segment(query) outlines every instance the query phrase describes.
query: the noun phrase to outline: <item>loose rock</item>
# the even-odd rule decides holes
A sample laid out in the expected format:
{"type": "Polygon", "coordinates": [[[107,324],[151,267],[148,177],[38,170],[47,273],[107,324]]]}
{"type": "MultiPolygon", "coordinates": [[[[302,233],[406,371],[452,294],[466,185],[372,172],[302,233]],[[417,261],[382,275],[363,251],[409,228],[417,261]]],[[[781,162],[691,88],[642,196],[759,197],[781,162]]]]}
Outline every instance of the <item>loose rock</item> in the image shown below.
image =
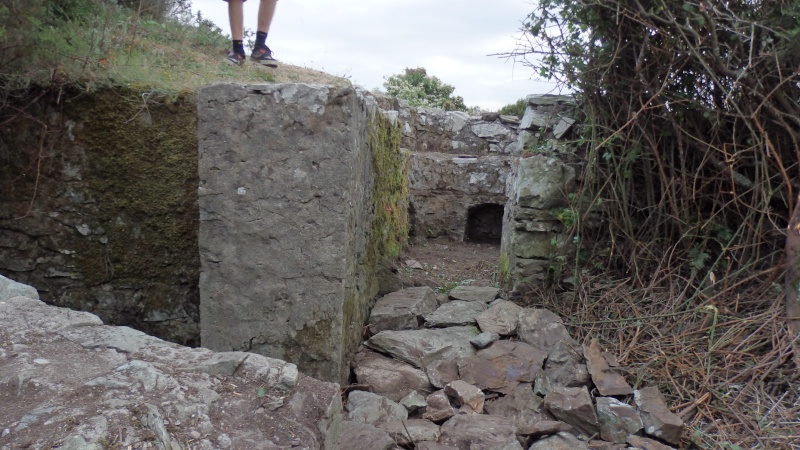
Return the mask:
{"type": "Polygon", "coordinates": [[[487,415],[461,415],[453,417],[442,425],[440,443],[451,445],[461,450],[517,450],[522,448],[516,438],[514,425],[512,420],[502,417],[487,415]]]}
{"type": "Polygon", "coordinates": [[[360,422],[348,421],[343,421],[341,433],[341,448],[352,450],[392,450],[396,448],[395,441],[386,431],[368,424],[360,422]]]}
{"type": "Polygon", "coordinates": [[[514,303],[509,301],[500,301],[494,304],[487,310],[479,314],[476,318],[478,325],[483,332],[491,332],[506,336],[512,335],[516,334],[519,320],[519,313],[524,309],[514,303]]]}
{"type": "Polygon", "coordinates": [[[475,356],[462,358],[459,362],[458,366],[461,379],[482,389],[508,394],[521,382],[532,382],[537,374],[541,370],[546,354],[524,343],[508,341],[498,341],[491,346],[478,352],[475,356]]]}
{"type": "Polygon", "coordinates": [[[380,425],[380,428],[388,433],[397,444],[403,445],[407,445],[424,441],[430,441],[437,442],[440,436],[440,427],[428,420],[416,419],[411,419],[402,421],[397,420],[384,423],[380,425]]]}
{"type": "Polygon", "coordinates": [[[589,437],[599,432],[599,425],[591,397],[586,387],[575,388],[555,387],[544,399],[545,406],[558,419],[571,425],[589,437]]]}
{"type": "Polygon", "coordinates": [[[520,383],[508,395],[486,402],[485,407],[487,413],[493,415],[505,417],[513,419],[516,427],[518,434],[530,435],[536,433],[535,429],[538,424],[544,421],[553,421],[554,418],[544,407],[542,398],[534,394],[530,383],[520,383]]]}
{"type": "Polygon", "coordinates": [[[632,394],[633,390],[621,375],[610,370],[605,357],[603,356],[597,340],[593,340],[589,346],[584,346],[584,355],[586,358],[588,370],[595,385],[601,395],[608,396],[619,396],[632,394]]]}
{"type": "Polygon", "coordinates": [[[348,413],[348,420],[358,422],[369,424],[375,426],[391,420],[403,420],[407,419],[408,413],[405,407],[384,397],[369,392],[361,391],[353,391],[349,394],[346,406],[348,413]]]}
{"type": "Polygon", "coordinates": [[[425,326],[430,327],[447,327],[467,325],[471,325],[476,323],[476,316],[487,309],[487,305],[483,302],[473,301],[462,301],[456,300],[444,304],[433,312],[425,316],[425,326]]]}
{"type": "Polygon", "coordinates": [[[519,314],[518,335],[520,340],[548,354],[558,342],[562,340],[577,347],[577,343],[570,336],[560,317],[548,310],[544,309],[535,309],[525,308],[519,314]]]}
{"type": "Polygon", "coordinates": [[[439,390],[426,397],[427,407],[425,412],[422,417],[435,423],[442,423],[455,415],[455,409],[451,406],[449,398],[443,390],[439,390]]]}
{"type": "Polygon", "coordinates": [[[498,333],[482,332],[469,342],[477,349],[483,349],[487,347],[498,340],[499,340],[500,336],[498,333]]]}
{"type": "Polygon", "coordinates": [[[368,347],[407,362],[419,368],[423,368],[432,361],[457,357],[474,355],[475,351],[469,341],[479,333],[475,327],[452,327],[445,329],[407,330],[401,331],[383,331],[372,337],[365,343],[368,347]]]}
{"type": "Polygon", "coordinates": [[[663,440],[674,445],[679,445],[683,429],[683,421],[676,415],[669,411],[660,393],[656,387],[647,387],[642,389],[634,391],[634,400],[640,412],[644,428],[646,434],[663,440]]]}
{"type": "Polygon", "coordinates": [[[584,363],[584,358],[582,354],[577,351],[568,343],[564,341],[559,341],[551,351],[545,364],[544,370],[552,385],[567,387],[572,387],[589,386],[591,382],[591,378],[587,367],[584,363]]]}
{"type": "Polygon", "coordinates": [[[599,423],[600,421],[600,434],[601,438],[607,441],[618,443],[625,443],[628,435],[638,433],[643,427],[641,417],[635,408],[614,398],[608,397],[600,397],[596,399],[596,407],[599,423]]]}
{"type": "Polygon", "coordinates": [[[457,286],[449,292],[449,297],[456,300],[471,301],[481,301],[485,303],[491,302],[498,296],[500,291],[499,288],[474,286],[457,286]]]}
{"type": "Polygon", "coordinates": [[[374,393],[398,402],[408,394],[415,391],[422,392],[426,395],[434,390],[429,381],[427,376],[423,371],[403,362],[392,359],[365,349],[356,354],[356,362],[355,373],[359,384],[369,385],[374,393]]]}
{"type": "Polygon", "coordinates": [[[434,311],[438,306],[435,292],[429,287],[412,287],[388,294],[378,300],[375,304],[370,315],[369,324],[370,331],[376,334],[385,330],[398,330],[417,329],[423,322],[424,316],[434,311]]]}
{"type": "Polygon", "coordinates": [[[459,413],[464,414],[479,414],[483,411],[485,398],[483,392],[475,386],[461,380],[454,380],[444,387],[444,392],[453,399],[454,406],[459,408],[459,413]]]}
{"type": "Polygon", "coordinates": [[[586,442],[580,440],[573,435],[565,432],[561,432],[557,434],[540,440],[534,443],[528,450],[588,450],[588,446],[586,442]]]}

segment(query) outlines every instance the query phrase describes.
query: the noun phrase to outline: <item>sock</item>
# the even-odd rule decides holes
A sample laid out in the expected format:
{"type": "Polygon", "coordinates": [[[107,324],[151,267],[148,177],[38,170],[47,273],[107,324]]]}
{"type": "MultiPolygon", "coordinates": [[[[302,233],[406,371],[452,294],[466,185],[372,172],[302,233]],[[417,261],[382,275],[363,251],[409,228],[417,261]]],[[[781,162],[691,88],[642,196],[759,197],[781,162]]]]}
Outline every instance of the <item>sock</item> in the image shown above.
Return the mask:
{"type": "Polygon", "coordinates": [[[265,42],[268,34],[269,33],[265,32],[257,31],[256,36],[254,47],[255,48],[261,48],[266,46],[265,42]]]}
{"type": "Polygon", "coordinates": [[[242,55],[245,53],[242,40],[234,40],[232,41],[233,45],[233,50],[235,53],[242,54],[242,55]]]}

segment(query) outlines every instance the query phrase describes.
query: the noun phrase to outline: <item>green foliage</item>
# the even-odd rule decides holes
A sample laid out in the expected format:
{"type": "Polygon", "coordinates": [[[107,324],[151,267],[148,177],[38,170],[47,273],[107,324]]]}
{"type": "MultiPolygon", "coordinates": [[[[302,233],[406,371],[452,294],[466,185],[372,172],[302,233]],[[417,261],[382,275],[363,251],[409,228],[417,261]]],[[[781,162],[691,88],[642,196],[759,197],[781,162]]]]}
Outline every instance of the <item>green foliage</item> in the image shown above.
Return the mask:
{"type": "Polygon", "coordinates": [[[506,115],[513,115],[522,118],[524,114],[527,107],[527,100],[523,98],[518,100],[514,103],[508,104],[504,106],[499,110],[499,114],[506,115]]]}
{"type": "Polygon", "coordinates": [[[141,4],[133,1],[126,3],[138,9],[131,9],[108,0],[10,0],[0,5],[0,63],[0,92],[23,90],[32,85],[51,86],[58,90],[68,85],[89,92],[111,86],[137,89],[145,88],[156,93],[174,95],[194,90],[209,83],[230,80],[263,82],[274,82],[274,74],[255,66],[233,68],[223,62],[223,52],[230,44],[219,28],[199,14],[191,16],[188,0],[142,0],[141,4]],[[164,14],[145,14],[153,8],[146,5],[147,1],[168,5],[164,14]]]}
{"type": "Polygon", "coordinates": [[[766,268],[778,265],[781,245],[778,230],[784,227],[797,191],[797,144],[800,140],[800,122],[793,118],[800,117],[800,40],[800,2],[663,0],[642,3],[634,0],[541,0],[524,22],[525,37],[521,42],[522,50],[512,53],[540,74],[574,91],[586,117],[583,138],[588,161],[583,179],[590,197],[604,198],[611,203],[606,218],[617,247],[610,265],[647,284],[661,266],[663,254],[670,254],[673,267],[692,282],[726,260],[766,268]]]}
{"type": "Polygon", "coordinates": [[[426,107],[435,107],[450,110],[467,111],[462,97],[453,95],[455,88],[436,77],[428,74],[424,68],[406,68],[403,74],[392,75],[385,80],[384,85],[387,95],[406,100],[413,106],[426,107]]]}
{"type": "Polygon", "coordinates": [[[396,258],[407,242],[409,225],[408,220],[408,183],[407,179],[409,158],[400,148],[402,132],[398,121],[394,126],[383,114],[377,113],[373,118],[370,131],[370,147],[372,152],[375,181],[373,188],[374,216],[372,232],[374,245],[371,251],[370,264],[379,264],[385,257],[396,258]]]}

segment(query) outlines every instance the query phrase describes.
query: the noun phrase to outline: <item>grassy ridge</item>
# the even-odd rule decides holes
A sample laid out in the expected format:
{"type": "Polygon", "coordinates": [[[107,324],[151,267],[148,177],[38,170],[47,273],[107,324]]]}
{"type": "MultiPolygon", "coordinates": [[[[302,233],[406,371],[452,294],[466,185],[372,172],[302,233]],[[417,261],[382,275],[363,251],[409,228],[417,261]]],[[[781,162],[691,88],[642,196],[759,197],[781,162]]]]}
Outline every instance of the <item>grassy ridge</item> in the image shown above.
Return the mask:
{"type": "Polygon", "coordinates": [[[36,85],[73,85],[89,92],[105,87],[120,86],[147,90],[162,94],[192,92],[205,85],[218,82],[308,82],[340,85],[347,84],[347,80],[309,69],[284,64],[278,71],[249,64],[235,68],[224,62],[224,55],[230,45],[228,40],[214,24],[200,16],[192,16],[186,13],[160,20],[154,19],[106,0],[64,0],[57,2],[42,0],[11,0],[0,7],[0,90],[13,91],[36,85]]]}

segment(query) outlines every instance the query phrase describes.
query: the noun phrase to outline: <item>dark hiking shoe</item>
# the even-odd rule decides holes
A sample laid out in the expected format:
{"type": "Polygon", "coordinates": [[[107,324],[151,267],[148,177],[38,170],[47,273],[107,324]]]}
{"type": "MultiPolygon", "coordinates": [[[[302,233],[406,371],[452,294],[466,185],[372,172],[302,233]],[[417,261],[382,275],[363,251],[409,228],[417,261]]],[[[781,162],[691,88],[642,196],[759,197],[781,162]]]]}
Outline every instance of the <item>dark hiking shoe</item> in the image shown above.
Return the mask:
{"type": "Polygon", "coordinates": [[[274,68],[277,68],[279,64],[272,56],[272,52],[269,47],[265,47],[255,48],[250,56],[250,60],[261,65],[274,68]]]}
{"type": "Polygon", "coordinates": [[[237,53],[233,51],[228,51],[226,58],[226,62],[231,65],[238,66],[243,65],[246,60],[246,58],[244,54],[237,53]]]}

